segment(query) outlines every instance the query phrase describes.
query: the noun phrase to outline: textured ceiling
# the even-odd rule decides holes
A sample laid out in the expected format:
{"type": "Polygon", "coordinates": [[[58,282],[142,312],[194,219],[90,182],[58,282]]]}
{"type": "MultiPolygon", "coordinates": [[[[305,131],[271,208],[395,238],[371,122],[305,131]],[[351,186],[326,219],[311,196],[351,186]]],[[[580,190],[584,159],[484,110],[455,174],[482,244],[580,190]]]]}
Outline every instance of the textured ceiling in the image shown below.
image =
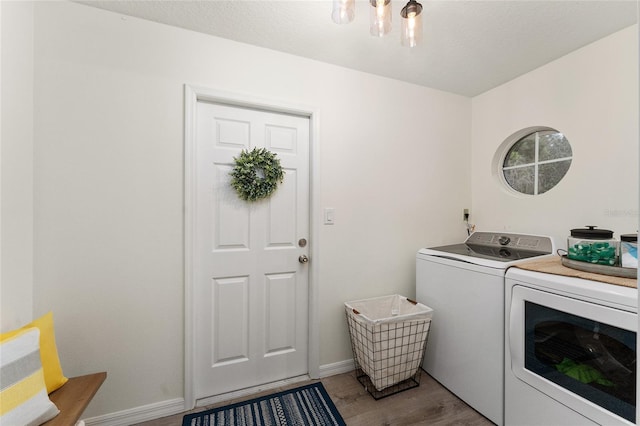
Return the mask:
{"type": "Polygon", "coordinates": [[[159,0],[134,1],[128,0],[93,0],[77,2],[123,14],[163,23],[346,67],[467,96],[475,96],[603,37],[637,23],[637,0],[537,1],[513,0],[471,0],[423,1],[423,43],[413,49],[400,46],[399,12],[405,0],[393,0],[393,28],[391,34],[381,38],[370,36],[368,29],[368,1],[356,1],[356,19],[348,25],[338,25],[331,21],[331,1],[298,0],[294,1],[238,0],[181,1],[159,0]]]}

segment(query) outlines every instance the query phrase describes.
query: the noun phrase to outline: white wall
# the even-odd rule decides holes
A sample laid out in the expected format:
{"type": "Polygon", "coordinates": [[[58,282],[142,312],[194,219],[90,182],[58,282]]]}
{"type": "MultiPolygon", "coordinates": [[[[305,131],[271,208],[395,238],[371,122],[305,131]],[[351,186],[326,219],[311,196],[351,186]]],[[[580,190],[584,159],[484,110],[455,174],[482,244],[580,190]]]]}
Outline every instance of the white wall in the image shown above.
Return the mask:
{"type": "Polygon", "coordinates": [[[472,102],[472,220],[483,230],[508,230],[552,235],[559,247],[565,248],[570,229],[593,225],[614,231],[616,235],[636,232],[638,225],[638,26],[633,26],[598,41],[499,87],[474,98],[472,102]],[[546,193],[535,197],[516,197],[505,191],[491,172],[491,160],[498,146],[514,132],[532,126],[549,126],[565,134],[573,149],[573,160],[569,171],[560,184],[546,193]]]}
{"type": "Polygon", "coordinates": [[[183,396],[183,84],[189,84],[316,108],[320,114],[321,206],[336,208],[336,225],[320,227],[319,283],[320,363],[325,365],[351,358],[342,305],[345,300],[397,292],[414,296],[414,255],[419,247],[453,242],[464,238],[461,210],[470,206],[469,157],[471,106],[470,99],[267,50],[65,2],[39,2],[35,4],[34,45],[34,281],[33,290],[34,316],[53,309],[63,370],[70,376],[105,369],[110,375],[85,414],[90,417],[183,396]]]}
{"type": "Polygon", "coordinates": [[[342,301],[394,292],[414,295],[414,255],[418,247],[456,242],[464,237],[460,211],[471,206],[472,220],[482,229],[501,229],[552,234],[562,245],[569,229],[591,223],[625,233],[636,230],[638,212],[637,29],[624,30],[476,98],[469,99],[242,44],[64,2],[36,2],[33,26],[30,9],[2,6],[2,214],[2,320],[22,321],[53,309],[63,367],[69,376],[106,369],[110,376],[85,415],[95,416],[183,396],[183,87],[185,83],[317,108],[320,113],[321,206],[335,208],[337,224],[320,227],[320,363],[329,364],[351,358],[342,309],[342,301]],[[557,188],[537,198],[514,198],[499,188],[489,168],[494,151],[510,133],[532,125],[552,126],[566,134],[575,150],[571,171],[557,188]],[[23,100],[26,123],[13,131],[25,144],[7,145],[7,121],[14,116],[5,106],[23,100]],[[10,219],[29,235],[32,221],[35,240],[15,240],[9,250],[4,236],[10,219]],[[10,259],[17,258],[15,273],[28,283],[33,273],[33,287],[8,281],[4,272],[10,259]],[[3,90],[12,69],[20,71],[21,93],[3,90]],[[5,169],[7,147],[19,147],[14,168],[5,169]],[[12,194],[24,196],[19,207],[7,214],[7,201],[12,194]],[[34,105],[20,96],[33,90],[34,105]],[[22,179],[5,179],[10,169],[22,179]],[[408,119],[420,124],[415,130],[406,126],[408,119]],[[34,56],[25,53],[34,39],[34,56]],[[6,26],[16,18],[25,25],[6,26]],[[595,160],[603,161],[604,167],[596,170],[595,160]],[[17,64],[13,55],[27,58],[17,64]]]}
{"type": "Polygon", "coordinates": [[[6,331],[32,321],[33,308],[33,4],[25,2],[0,2],[2,35],[1,40],[1,53],[2,57],[0,108],[1,114],[0,153],[0,192],[2,196],[0,217],[0,331],[6,331]]]}

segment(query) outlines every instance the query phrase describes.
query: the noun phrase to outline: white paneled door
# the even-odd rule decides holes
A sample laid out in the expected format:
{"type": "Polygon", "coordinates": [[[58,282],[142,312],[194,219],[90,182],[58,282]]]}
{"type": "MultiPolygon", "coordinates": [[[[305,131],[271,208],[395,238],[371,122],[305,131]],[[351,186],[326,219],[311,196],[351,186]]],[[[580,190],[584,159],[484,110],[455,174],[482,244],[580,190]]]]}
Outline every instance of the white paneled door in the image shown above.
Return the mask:
{"type": "Polygon", "coordinates": [[[309,251],[309,118],[198,101],[197,105],[196,144],[196,201],[194,270],[195,348],[194,388],[195,400],[298,376],[308,374],[308,264],[303,262],[309,251]],[[252,202],[242,201],[230,185],[230,173],[241,150],[249,150],[263,147],[277,155],[285,172],[285,179],[270,198],[252,202]]]}

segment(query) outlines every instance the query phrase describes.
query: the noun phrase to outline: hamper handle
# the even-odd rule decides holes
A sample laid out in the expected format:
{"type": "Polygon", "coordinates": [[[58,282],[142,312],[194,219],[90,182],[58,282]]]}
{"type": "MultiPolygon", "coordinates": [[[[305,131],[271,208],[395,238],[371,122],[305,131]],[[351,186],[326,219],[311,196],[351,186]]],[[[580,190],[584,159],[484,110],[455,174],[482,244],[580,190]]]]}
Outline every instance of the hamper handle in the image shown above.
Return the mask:
{"type": "Polygon", "coordinates": [[[354,308],[352,308],[353,313],[357,315],[360,315],[360,312],[354,308]]]}
{"type": "Polygon", "coordinates": [[[411,299],[407,298],[406,300],[414,305],[418,304],[417,303],[417,302],[411,299]]]}

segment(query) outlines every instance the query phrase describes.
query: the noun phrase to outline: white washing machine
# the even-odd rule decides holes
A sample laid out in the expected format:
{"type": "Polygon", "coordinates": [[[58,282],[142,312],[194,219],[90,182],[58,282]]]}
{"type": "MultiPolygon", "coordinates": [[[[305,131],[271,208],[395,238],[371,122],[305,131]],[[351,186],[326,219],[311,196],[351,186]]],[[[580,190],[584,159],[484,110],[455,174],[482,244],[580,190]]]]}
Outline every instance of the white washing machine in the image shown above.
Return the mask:
{"type": "Polygon", "coordinates": [[[536,257],[552,255],[555,251],[553,240],[548,237],[520,234],[485,232],[475,232],[464,243],[418,250],[416,261],[416,299],[434,310],[432,323],[423,366],[424,370],[468,404],[497,425],[503,425],[504,385],[504,278],[507,268],[519,262],[536,257]]]}
{"type": "Polygon", "coordinates": [[[637,315],[637,289],[581,279],[511,268],[506,274],[505,301],[505,425],[577,425],[635,425],[636,405],[636,337],[638,324],[637,315]]]}

